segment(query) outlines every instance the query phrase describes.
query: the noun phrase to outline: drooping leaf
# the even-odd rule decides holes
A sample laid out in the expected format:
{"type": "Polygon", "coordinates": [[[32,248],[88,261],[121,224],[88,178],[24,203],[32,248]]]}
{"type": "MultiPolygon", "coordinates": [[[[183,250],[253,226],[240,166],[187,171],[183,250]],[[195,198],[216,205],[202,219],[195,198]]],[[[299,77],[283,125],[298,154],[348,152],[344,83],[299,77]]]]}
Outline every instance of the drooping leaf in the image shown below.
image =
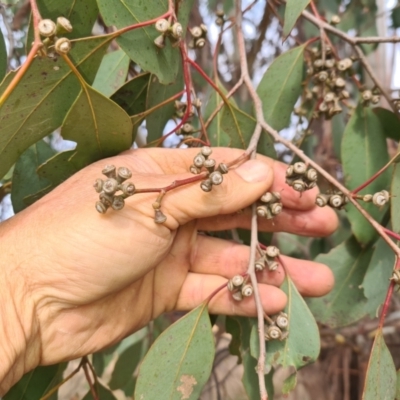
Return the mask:
{"type": "Polygon", "coordinates": [[[92,85],[92,87],[107,97],[111,96],[118,89],[124,84],[128,72],[129,64],[129,58],[123,50],[120,49],[106,54],[103,59],[98,70],[96,77],[92,85]]]}
{"type": "MultiPolygon", "coordinates": [[[[0,124],[2,132],[0,139],[0,176],[4,175],[28,147],[60,127],[67,113],[80,91],[80,84],[66,63],[61,58],[35,57],[31,66],[18,85],[0,108],[0,124]]],[[[107,35],[75,41],[69,56],[89,85],[93,80],[104,53],[113,36],[107,35]]],[[[0,95],[3,93],[14,76],[15,72],[8,74],[0,86],[0,95]]]]}
{"type": "Polygon", "coordinates": [[[7,68],[7,51],[3,35],[1,29],[0,30],[0,82],[2,81],[6,74],[7,68]]]}
{"type": "MultiPolygon", "coordinates": [[[[110,389],[107,388],[99,382],[98,381],[95,385],[95,386],[97,393],[98,399],[105,400],[117,400],[117,399],[110,389]]],[[[91,391],[89,390],[87,394],[84,396],[82,400],[93,400],[93,397],[91,391]]]]}
{"type": "Polygon", "coordinates": [[[389,284],[389,278],[391,277],[393,268],[395,261],[395,257],[394,253],[383,239],[379,239],[374,248],[373,254],[363,281],[362,286],[364,290],[365,297],[368,299],[366,305],[366,310],[372,318],[377,317],[377,313],[380,306],[383,304],[389,284]]]}
{"type": "Polygon", "coordinates": [[[284,19],[283,35],[285,39],[289,34],[295,25],[297,21],[303,10],[307,7],[311,0],[288,0],[286,3],[284,19]]]}
{"type": "MultiPolygon", "coordinates": [[[[225,325],[227,333],[232,334],[232,339],[229,347],[230,353],[239,357],[239,362],[243,363],[244,370],[242,380],[245,390],[249,400],[259,400],[260,396],[259,389],[258,376],[256,371],[257,361],[250,353],[250,336],[254,326],[258,323],[255,318],[243,317],[238,317],[227,317],[226,320],[225,325]]],[[[273,398],[273,387],[272,383],[273,369],[271,369],[271,373],[265,375],[265,380],[268,392],[269,398],[273,398]]]]}
{"type": "Polygon", "coordinates": [[[77,172],[78,168],[71,162],[70,162],[75,153],[75,150],[70,150],[62,152],[56,154],[38,167],[37,174],[51,183],[48,186],[29,196],[25,197],[25,203],[28,205],[32,204],[51,191],[55,186],[64,181],[77,172]]]}
{"type": "Polygon", "coordinates": [[[133,374],[137,367],[141,359],[142,353],[142,341],[140,341],[135,343],[129,347],[119,356],[112,373],[111,379],[109,383],[109,387],[113,390],[118,389],[124,386],[133,378],[133,374]]]}
{"type": "Polygon", "coordinates": [[[326,264],[333,272],[335,279],[335,285],[332,291],[322,298],[318,298],[308,299],[307,302],[312,312],[318,321],[331,327],[339,327],[351,324],[357,321],[366,315],[365,307],[367,300],[361,287],[363,282],[367,267],[370,262],[373,250],[372,248],[362,249],[354,237],[352,237],[332,250],[327,254],[317,256],[316,261],[326,264]]]}
{"type": "Polygon", "coordinates": [[[38,176],[36,171],[39,166],[53,156],[55,153],[47,143],[42,140],[28,148],[21,156],[18,160],[15,166],[12,181],[12,187],[11,198],[14,212],[16,213],[26,208],[28,204],[24,200],[25,197],[34,194],[50,185],[51,182],[45,178],[38,176]]]}
{"type": "MultiPolygon", "coordinates": [[[[386,164],[389,160],[385,135],[384,135],[378,118],[370,108],[359,105],[352,116],[345,129],[342,142],[341,151],[343,169],[346,187],[351,190],[356,188],[366,181],[386,164]]],[[[352,231],[359,242],[364,245],[369,243],[374,240],[377,236],[376,232],[367,220],[357,211],[355,207],[348,207],[348,217],[352,226],[352,231]]],[[[367,186],[359,194],[374,193],[384,189],[388,189],[389,179],[389,171],[387,170],[367,186]]],[[[366,210],[376,221],[381,222],[384,216],[385,207],[380,209],[371,203],[363,203],[362,205],[366,210]]]]}
{"type": "Polygon", "coordinates": [[[76,152],[71,160],[73,164],[80,168],[96,160],[118,154],[121,151],[129,149],[133,142],[131,121],[127,113],[115,103],[85,84],[77,99],[71,108],[64,121],[61,130],[62,138],[77,142],[76,152]]]}
{"type": "MultiPolygon", "coordinates": [[[[151,25],[143,28],[131,30],[118,38],[117,42],[133,61],[137,63],[144,71],[148,71],[156,75],[162,84],[168,84],[174,82],[178,73],[178,68],[181,62],[178,48],[173,48],[168,39],[165,48],[161,49],[154,45],[154,40],[160,33],[151,25]]],[[[162,15],[168,11],[168,0],[161,0],[157,2],[148,2],[144,5],[141,1],[133,0],[97,0],[101,13],[106,24],[110,25],[114,25],[118,28],[122,28],[150,20],[162,15]]],[[[194,0],[187,0],[180,3],[178,13],[178,19],[182,26],[185,34],[189,15],[194,0]]]]}
{"type": "MultiPolygon", "coordinates": [[[[183,76],[180,67],[175,82],[169,85],[161,84],[157,77],[153,75],[149,81],[147,93],[146,108],[148,110],[155,107],[161,103],[165,102],[178,93],[183,90],[184,83],[183,82],[183,76]]],[[[173,100],[169,102],[150,113],[146,118],[146,126],[148,133],[147,142],[149,143],[161,137],[166,124],[172,117],[175,109],[173,100]]]]}
{"type": "Polygon", "coordinates": [[[397,377],[394,362],[384,340],[381,329],[379,329],[376,335],[370,356],[369,362],[366,375],[362,400],[391,400],[395,398],[396,392],[397,377]]]}
{"type": "Polygon", "coordinates": [[[135,398],[145,400],[161,399],[192,400],[197,400],[211,372],[215,352],[213,336],[207,306],[202,304],[172,325],[159,336],[150,349],[140,367],[135,392],[135,398]]]}
{"type": "Polygon", "coordinates": [[[282,391],[283,394],[287,394],[294,390],[295,386],[296,388],[297,380],[297,371],[293,372],[288,378],[286,378],[283,384],[282,391]]]}
{"type": "MultiPolygon", "coordinates": [[[[229,136],[224,133],[221,126],[222,119],[223,107],[214,117],[210,123],[207,130],[210,141],[213,146],[220,147],[229,146],[230,139],[229,136]]],[[[222,98],[216,90],[212,89],[207,99],[205,107],[203,116],[205,120],[208,120],[217,108],[221,102],[222,98]]],[[[220,82],[219,80],[216,84],[222,93],[226,95],[227,91],[220,82]]],[[[237,106],[233,98],[229,100],[232,105],[237,106]]]]}
{"type": "MultiPolygon", "coordinates": [[[[23,376],[19,382],[15,384],[3,398],[3,400],[37,400],[44,396],[47,392],[55,386],[61,381],[63,373],[68,363],[62,363],[54,365],[38,367],[23,376]]],[[[56,395],[51,398],[51,400],[56,399],[56,395]]]]}
{"type": "Polygon", "coordinates": [[[377,107],[372,110],[378,118],[383,130],[384,135],[388,138],[398,141],[400,140],[400,121],[398,117],[390,110],[381,107],[377,107]]]}
{"type": "Polygon", "coordinates": [[[127,82],[112,95],[111,99],[115,102],[121,107],[131,116],[136,115],[142,113],[146,110],[146,106],[147,90],[151,76],[148,72],[135,77],[127,82]]]}
{"type": "MultiPolygon", "coordinates": [[[[233,104],[229,109],[226,105],[221,111],[222,115],[220,123],[222,133],[229,138],[229,142],[228,146],[238,148],[246,149],[249,144],[256,125],[256,120],[250,115],[240,110],[233,104]]],[[[268,156],[272,158],[276,158],[276,154],[273,140],[267,132],[263,131],[260,138],[257,149],[258,153],[268,156]]]]}
{"type": "Polygon", "coordinates": [[[305,46],[303,45],[292,49],[282,54],[274,60],[266,72],[258,85],[257,92],[263,103],[263,110],[266,121],[276,130],[280,130],[288,126],[290,122],[290,117],[294,106],[302,90],[301,84],[303,77],[303,55],[305,46]]]}
{"type": "Polygon", "coordinates": [[[392,197],[391,198],[391,218],[392,228],[395,233],[400,233],[400,165],[398,162],[394,167],[392,178],[390,193],[392,197]]]}
{"type": "MultiPolygon", "coordinates": [[[[291,279],[288,276],[281,288],[287,294],[288,300],[285,309],[289,320],[288,337],[281,341],[277,340],[269,341],[266,359],[266,368],[270,368],[273,365],[281,365],[284,367],[288,367],[292,366],[298,369],[316,360],[319,354],[320,348],[320,340],[319,331],[313,315],[291,279]]],[[[251,348],[251,353],[253,357],[258,357],[259,350],[257,326],[254,326],[252,331],[250,344],[251,348]]]]}
{"type": "Polygon", "coordinates": [[[396,395],[395,399],[398,400],[400,400],[400,370],[397,371],[397,376],[396,391],[396,395]]]}

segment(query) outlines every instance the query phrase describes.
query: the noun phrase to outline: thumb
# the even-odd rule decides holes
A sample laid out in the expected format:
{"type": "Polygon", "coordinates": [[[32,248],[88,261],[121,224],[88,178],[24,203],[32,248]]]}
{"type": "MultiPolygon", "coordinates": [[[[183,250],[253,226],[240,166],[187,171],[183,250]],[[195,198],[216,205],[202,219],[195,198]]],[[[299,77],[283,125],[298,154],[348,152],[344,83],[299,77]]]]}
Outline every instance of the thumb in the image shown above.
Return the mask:
{"type": "Polygon", "coordinates": [[[273,178],[273,171],[266,161],[258,159],[247,161],[235,169],[230,170],[227,174],[223,175],[224,180],[221,185],[213,186],[211,192],[204,192],[200,187],[200,183],[192,184],[170,191],[165,197],[161,208],[168,218],[170,216],[180,225],[184,224],[191,220],[236,212],[252,204],[256,201],[269,189],[272,184],[273,178]]]}

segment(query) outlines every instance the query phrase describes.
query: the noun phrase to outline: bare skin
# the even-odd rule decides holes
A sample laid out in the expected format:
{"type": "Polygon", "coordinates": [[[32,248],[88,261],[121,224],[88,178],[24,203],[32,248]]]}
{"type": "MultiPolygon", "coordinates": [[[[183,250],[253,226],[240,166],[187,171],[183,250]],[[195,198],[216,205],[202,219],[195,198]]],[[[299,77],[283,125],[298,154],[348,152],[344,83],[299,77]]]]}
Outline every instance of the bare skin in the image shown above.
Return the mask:
{"type": "MultiPolygon", "coordinates": [[[[238,227],[249,228],[250,214],[245,209],[269,190],[281,190],[285,211],[273,221],[260,220],[260,231],[283,231],[310,236],[323,236],[331,233],[337,228],[337,217],[331,209],[320,209],[314,205],[316,189],[301,195],[284,184],[285,166],[261,155],[225,175],[223,184],[213,188],[211,193],[202,192],[197,183],[171,191],[163,198],[162,209],[168,220],[162,225],[155,224],[152,204],[157,194],[137,194],[128,199],[125,208],[118,212],[111,210],[102,216],[93,209],[97,196],[92,185],[106,163],[129,167],[133,173],[131,180],[138,188],[167,186],[173,181],[191,176],[187,171],[197,150],[139,149],[93,164],[82,170],[32,206],[0,225],[1,254],[4,268],[0,270],[0,282],[3,289],[0,294],[0,355],[4,361],[0,368],[0,394],[4,394],[24,373],[41,364],[50,364],[77,358],[109,346],[142,327],[162,313],[173,310],[190,310],[202,302],[208,295],[234,275],[246,271],[249,253],[247,246],[203,235],[197,231],[230,229],[238,227]]],[[[286,267],[303,296],[320,296],[329,292],[334,283],[331,271],[323,264],[284,257],[286,267]]],[[[259,275],[262,302],[266,313],[273,314],[284,308],[287,296],[278,288],[285,277],[282,268],[275,272],[264,272],[259,275]]],[[[254,299],[248,298],[241,302],[234,301],[227,290],[223,290],[210,301],[211,313],[255,316],[254,299]]],[[[218,162],[230,161],[242,154],[240,150],[217,148],[212,155],[218,162]]]]}

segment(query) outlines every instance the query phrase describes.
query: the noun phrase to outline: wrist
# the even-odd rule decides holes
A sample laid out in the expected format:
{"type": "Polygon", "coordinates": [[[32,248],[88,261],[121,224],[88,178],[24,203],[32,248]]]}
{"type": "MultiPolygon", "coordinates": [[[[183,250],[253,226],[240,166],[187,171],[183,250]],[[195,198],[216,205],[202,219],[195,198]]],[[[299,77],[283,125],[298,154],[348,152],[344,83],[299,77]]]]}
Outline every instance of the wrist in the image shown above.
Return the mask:
{"type": "Polygon", "coordinates": [[[0,382],[0,396],[4,395],[24,374],[37,366],[40,360],[40,338],[38,324],[36,320],[36,314],[34,301],[28,290],[24,273],[18,269],[18,262],[13,255],[12,248],[8,247],[6,238],[2,234],[4,231],[0,233],[0,240],[4,245],[2,252],[2,264],[0,270],[0,382]]]}

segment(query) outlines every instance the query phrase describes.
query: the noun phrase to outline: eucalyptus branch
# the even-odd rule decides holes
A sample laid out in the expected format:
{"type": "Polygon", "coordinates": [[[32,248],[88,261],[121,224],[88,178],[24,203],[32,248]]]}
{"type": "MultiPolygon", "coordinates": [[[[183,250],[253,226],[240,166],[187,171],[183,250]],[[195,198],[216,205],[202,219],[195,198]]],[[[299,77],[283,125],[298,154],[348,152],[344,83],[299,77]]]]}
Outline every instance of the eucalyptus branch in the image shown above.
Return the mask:
{"type": "MultiPolygon", "coordinates": [[[[254,297],[256,305],[257,313],[259,347],[259,351],[257,369],[258,380],[261,400],[267,400],[268,396],[265,383],[265,360],[266,354],[265,335],[264,312],[260,296],[255,268],[255,259],[258,242],[258,232],[256,206],[254,203],[252,207],[251,228],[251,232],[250,253],[248,271],[254,291],[254,297]]],[[[241,79],[247,86],[252,85],[249,74],[244,39],[242,31],[242,13],[241,0],[236,1],[236,28],[238,41],[241,72],[241,79]]],[[[245,152],[255,159],[257,145],[262,132],[261,125],[257,122],[255,130],[250,141],[255,143],[250,152],[245,152]]]]}

